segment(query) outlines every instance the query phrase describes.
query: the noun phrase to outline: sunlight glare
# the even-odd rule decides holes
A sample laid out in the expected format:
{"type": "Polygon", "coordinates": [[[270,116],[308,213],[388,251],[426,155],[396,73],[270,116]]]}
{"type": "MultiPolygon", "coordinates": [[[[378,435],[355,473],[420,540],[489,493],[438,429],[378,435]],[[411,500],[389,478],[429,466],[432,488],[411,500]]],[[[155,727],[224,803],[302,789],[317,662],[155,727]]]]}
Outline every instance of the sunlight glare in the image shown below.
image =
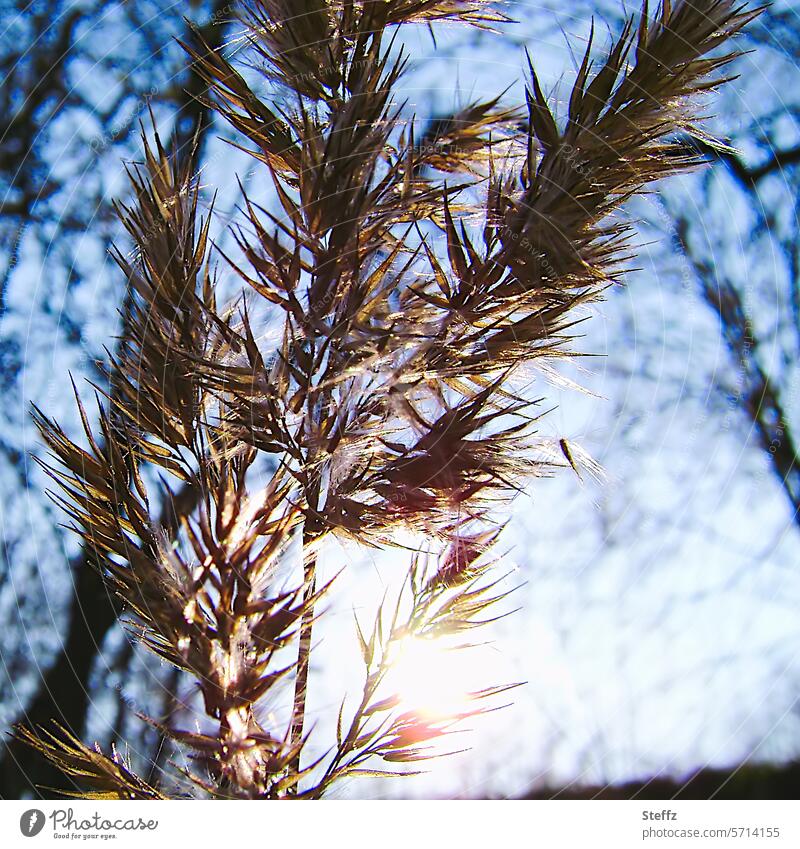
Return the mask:
{"type": "Polygon", "coordinates": [[[424,639],[411,637],[404,640],[398,645],[398,653],[386,684],[399,695],[405,708],[436,718],[443,718],[460,714],[470,709],[469,693],[477,688],[470,683],[475,679],[475,659],[471,651],[455,647],[440,639],[424,639]]]}

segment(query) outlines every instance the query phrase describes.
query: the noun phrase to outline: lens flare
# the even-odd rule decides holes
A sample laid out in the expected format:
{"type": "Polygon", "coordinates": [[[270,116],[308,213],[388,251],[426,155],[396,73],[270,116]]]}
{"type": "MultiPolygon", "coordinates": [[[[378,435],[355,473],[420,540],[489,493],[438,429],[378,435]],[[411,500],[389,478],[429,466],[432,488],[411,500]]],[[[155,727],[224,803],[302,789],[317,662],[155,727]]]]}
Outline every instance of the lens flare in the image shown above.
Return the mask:
{"type": "Polygon", "coordinates": [[[412,637],[402,640],[397,647],[397,654],[386,683],[400,698],[403,705],[409,710],[434,718],[456,717],[470,709],[469,693],[475,690],[474,684],[476,673],[474,659],[468,652],[436,639],[424,639],[412,637]]]}

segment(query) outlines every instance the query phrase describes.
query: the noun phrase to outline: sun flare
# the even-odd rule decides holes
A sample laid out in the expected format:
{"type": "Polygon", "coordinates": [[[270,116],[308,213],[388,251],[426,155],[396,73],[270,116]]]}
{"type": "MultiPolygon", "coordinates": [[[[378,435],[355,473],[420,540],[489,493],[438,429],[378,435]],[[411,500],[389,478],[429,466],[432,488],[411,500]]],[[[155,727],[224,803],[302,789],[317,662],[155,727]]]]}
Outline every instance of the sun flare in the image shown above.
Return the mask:
{"type": "Polygon", "coordinates": [[[398,645],[398,651],[387,684],[399,697],[406,708],[434,718],[456,717],[470,709],[470,693],[477,689],[474,685],[476,674],[474,659],[468,652],[440,639],[424,639],[412,637],[404,640],[398,645]]]}

